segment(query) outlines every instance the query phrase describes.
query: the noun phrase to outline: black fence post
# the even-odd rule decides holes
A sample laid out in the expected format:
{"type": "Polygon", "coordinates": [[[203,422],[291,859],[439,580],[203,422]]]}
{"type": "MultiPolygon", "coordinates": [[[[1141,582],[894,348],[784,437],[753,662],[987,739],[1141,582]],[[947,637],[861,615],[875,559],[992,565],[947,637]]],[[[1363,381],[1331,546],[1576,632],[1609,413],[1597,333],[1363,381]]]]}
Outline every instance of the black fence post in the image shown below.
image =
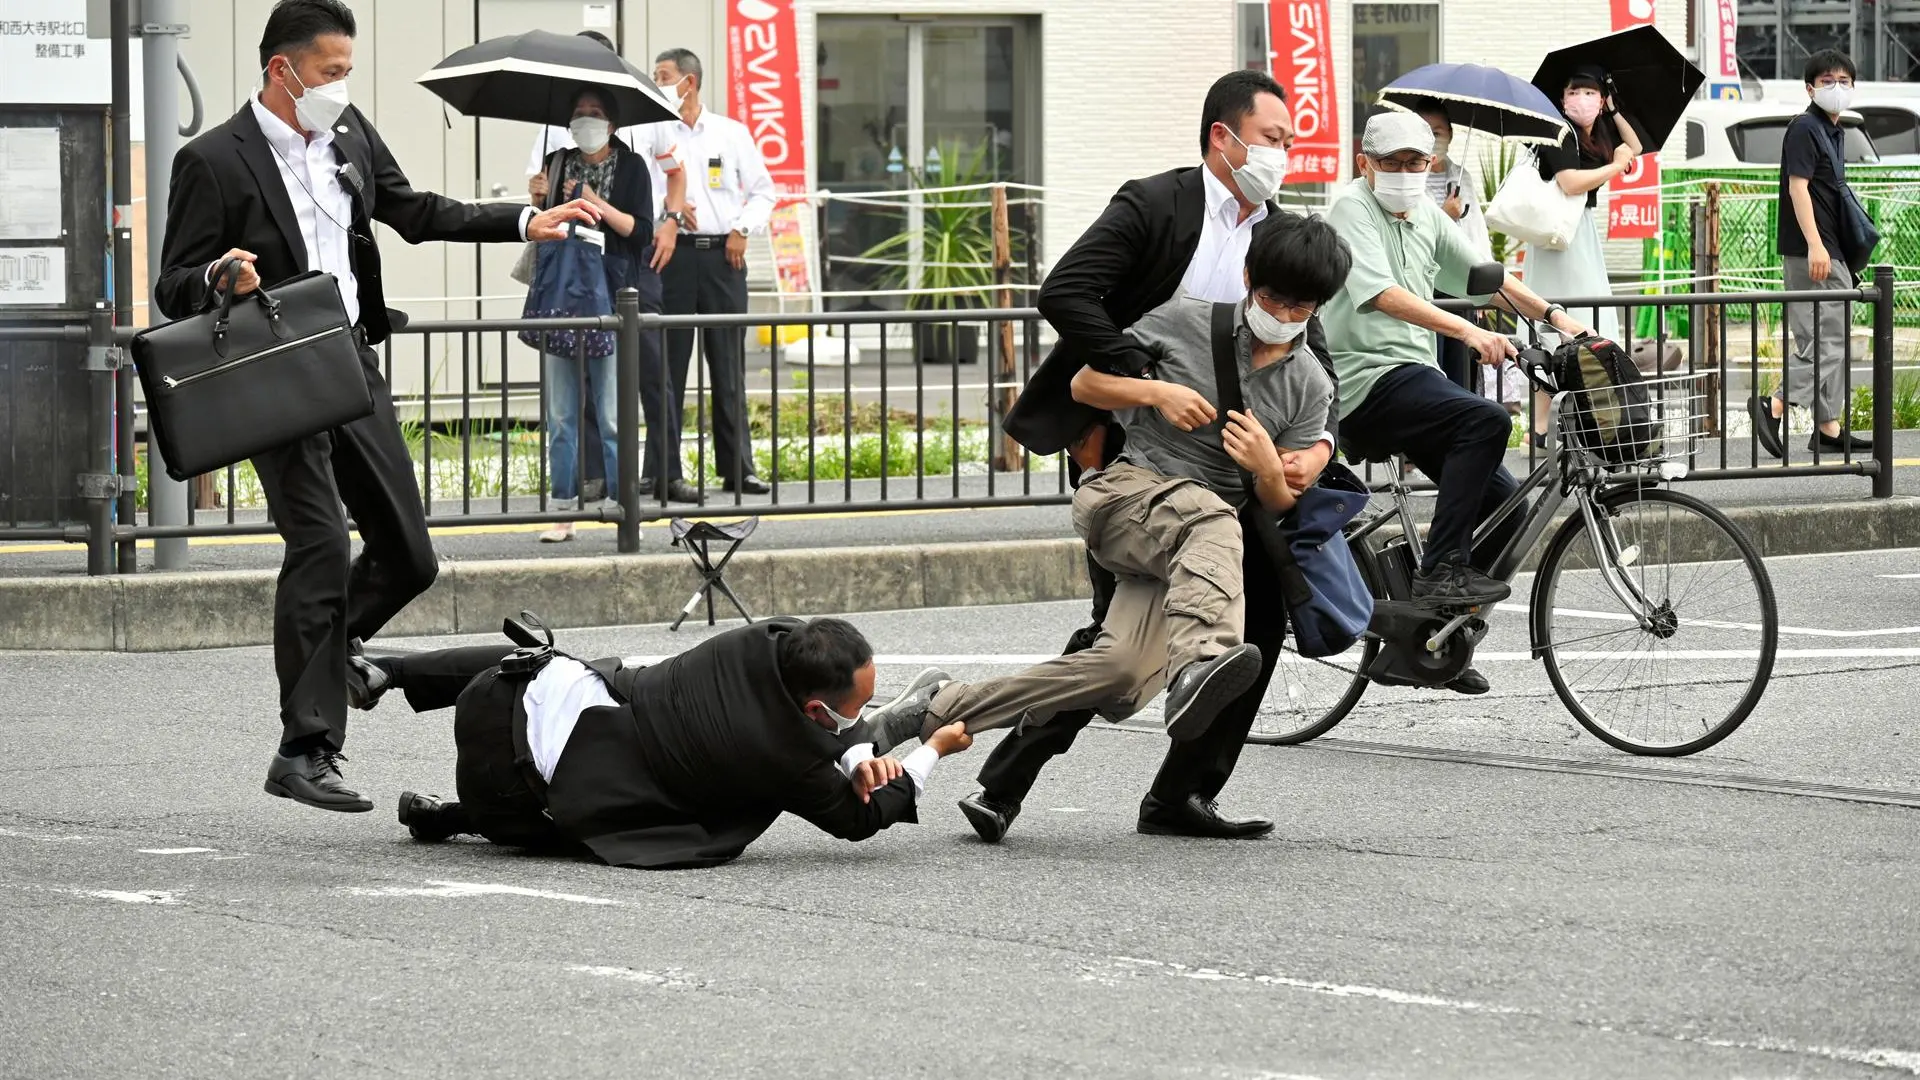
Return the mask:
{"type": "Polygon", "coordinates": [[[634,553],[640,550],[639,500],[640,452],[639,432],[640,418],[639,400],[641,375],[640,364],[642,327],[639,292],[632,287],[619,291],[615,306],[619,320],[617,386],[619,396],[617,422],[619,437],[617,485],[621,516],[617,531],[617,550],[622,553],[634,553]]]}
{"type": "Polygon", "coordinates": [[[1884,499],[1894,495],[1893,442],[1894,412],[1894,272],[1890,265],[1881,264],[1873,267],[1875,299],[1872,351],[1873,453],[1876,465],[1872,488],[1873,497],[1884,499]]]}
{"type": "Polygon", "coordinates": [[[101,576],[115,573],[115,504],[123,485],[113,466],[119,424],[116,414],[116,370],[118,365],[113,332],[113,313],[102,299],[89,314],[87,342],[87,378],[89,391],[87,473],[80,478],[81,493],[85,501],[88,575],[101,576]]]}

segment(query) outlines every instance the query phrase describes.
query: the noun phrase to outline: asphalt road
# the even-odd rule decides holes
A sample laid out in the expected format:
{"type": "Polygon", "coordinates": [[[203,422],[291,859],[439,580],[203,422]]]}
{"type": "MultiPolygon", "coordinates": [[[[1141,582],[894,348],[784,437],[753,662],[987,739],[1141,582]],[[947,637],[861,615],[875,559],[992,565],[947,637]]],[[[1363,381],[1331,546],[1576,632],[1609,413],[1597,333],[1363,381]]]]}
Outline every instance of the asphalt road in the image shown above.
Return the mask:
{"type": "MultiPolygon", "coordinates": [[[[993,736],[934,772],[920,825],[849,846],[787,819],[731,867],[655,874],[516,855],[478,842],[415,846],[392,819],[395,791],[451,789],[450,722],[391,703],[356,719],[347,775],[378,798],[373,815],[330,815],[266,797],[258,788],[276,728],[267,649],[171,654],[0,654],[0,995],[0,1077],[783,1076],[1314,1077],[1887,1077],[1920,1075],[1920,763],[1912,702],[1920,668],[1920,551],[1776,560],[1784,650],[1770,692],[1748,724],[1713,751],[1675,762],[1625,758],[1575,727],[1505,623],[1481,647],[1495,693],[1479,700],[1375,687],[1333,745],[1247,749],[1224,803],[1280,822],[1271,839],[1234,843],[1139,837],[1134,809],[1164,745],[1150,714],[1128,727],[1096,726],[1048,772],[1003,846],[980,845],[954,809],[993,736]],[[1394,746],[1645,767],[1640,780],[1369,752],[1394,746]],[[1902,806],[1745,790],[1737,776],[1875,789],[1902,806]]],[[[882,655],[882,691],[932,660],[977,679],[1051,652],[1085,614],[1078,603],[857,615],[882,655]]],[[[567,632],[563,644],[584,654],[664,655],[711,633],[695,625],[567,632]]],[[[472,638],[389,642],[415,649],[472,638]]]]}

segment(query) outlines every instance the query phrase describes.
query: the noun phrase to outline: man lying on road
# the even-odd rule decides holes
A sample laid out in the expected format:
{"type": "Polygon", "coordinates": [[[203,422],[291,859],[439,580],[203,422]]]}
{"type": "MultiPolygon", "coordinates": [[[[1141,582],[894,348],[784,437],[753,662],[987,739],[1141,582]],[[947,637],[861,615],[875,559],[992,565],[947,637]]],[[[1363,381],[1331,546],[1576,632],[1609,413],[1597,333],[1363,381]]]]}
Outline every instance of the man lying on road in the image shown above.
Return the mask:
{"type": "MultiPolygon", "coordinates": [[[[937,758],[966,749],[972,740],[959,724],[935,731],[904,761],[875,757],[869,743],[848,744],[876,682],[871,645],[843,620],[775,618],[722,634],[653,667],[626,667],[617,659],[585,663],[556,652],[530,665],[509,646],[467,647],[399,657],[354,658],[368,689],[356,706],[369,709],[387,689],[401,689],[416,713],[454,706],[458,803],[403,792],[398,813],[416,839],[432,842],[471,832],[499,844],[551,850],[582,850],[611,865],[650,869],[715,866],[732,860],[787,811],[838,837],[858,841],[899,822],[917,822],[916,805],[937,758]]],[[[883,706],[866,727],[883,724],[888,714],[883,706]]],[[[929,671],[909,691],[941,675],[929,671]]]]}

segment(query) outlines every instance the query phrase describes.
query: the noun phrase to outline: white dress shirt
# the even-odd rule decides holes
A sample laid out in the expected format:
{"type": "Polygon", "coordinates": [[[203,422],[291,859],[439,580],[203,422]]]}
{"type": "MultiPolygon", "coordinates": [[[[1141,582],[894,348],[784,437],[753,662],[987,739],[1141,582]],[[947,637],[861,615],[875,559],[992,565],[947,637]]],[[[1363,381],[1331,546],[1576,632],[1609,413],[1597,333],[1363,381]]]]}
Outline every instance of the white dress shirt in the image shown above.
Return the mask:
{"type": "Polygon", "coordinates": [[[576,659],[555,655],[528,685],[522,696],[528,724],[528,743],[537,769],[543,779],[550,781],[561,755],[582,712],[593,707],[617,705],[601,676],[576,659]]]}
{"type": "MultiPolygon", "coordinates": [[[[925,785],[940,756],[936,750],[924,744],[908,754],[902,762],[903,769],[912,781],[917,801],[924,797],[925,785]]],[[[860,743],[851,748],[838,760],[837,767],[851,780],[854,768],[863,762],[875,758],[874,743],[860,743]]]]}
{"type": "Polygon", "coordinates": [[[1268,207],[1262,203],[1244,220],[1239,219],[1240,205],[1234,193],[1203,165],[1205,215],[1200,242],[1182,280],[1182,290],[1188,296],[1214,303],[1239,302],[1247,298],[1244,271],[1246,257],[1254,227],[1268,216],[1268,207]]]}
{"type": "Polygon", "coordinates": [[[753,234],[765,227],[775,206],[777,190],[747,126],[703,106],[692,127],[680,119],[671,123],[680,158],[688,169],[687,198],[696,211],[697,233],[714,235],[737,231],[753,234]]]}
{"type": "MultiPolygon", "coordinates": [[[[647,159],[653,199],[651,222],[657,222],[664,210],[667,176],[681,170],[683,163],[675,141],[675,123],[659,122],[620,128],[616,134],[629,148],[647,159]]],[[[526,172],[529,178],[542,172],[546,156],[555,150],[578,148],[568,127],[550,125],[534,135],[526,172]]]]}
{"type": "MultiPolygon", "coordinates": [[[[352,267],[351,234],[353,215],[351,197],[340,174],[342,166],[333,154],[334,130],[318,131],[310,140],[265,107],[257,94],[250,101],[254,116],[277,162],[278,170],[297,218],[308,271],[323,271],[335,275],[349,325],[359,325],[360,309],[357,281],[352,267]]],[[[527,207],[520,216],[520,235],[524,241],[534,209],[527,207]]],[[[203,276],[210,281],[212,263],[203,276]]]]}
{"type": "MultiPolygon", "coordinates": [[[[1247,298],[1245,263],[1254,227],[1267,218],[1270,209],[1263,202],[1244,220],[1239,219],[1240,205],[1235,194],[1203,165],[1205,215],[1201,238],[1182,280],[1181,289],[1188,296],[1213,303],[1243,303],[1247,298]]],[[[1336,442],[1330,432],[1323,432],[1319,440],[1333,450],[1336,442]]]]}

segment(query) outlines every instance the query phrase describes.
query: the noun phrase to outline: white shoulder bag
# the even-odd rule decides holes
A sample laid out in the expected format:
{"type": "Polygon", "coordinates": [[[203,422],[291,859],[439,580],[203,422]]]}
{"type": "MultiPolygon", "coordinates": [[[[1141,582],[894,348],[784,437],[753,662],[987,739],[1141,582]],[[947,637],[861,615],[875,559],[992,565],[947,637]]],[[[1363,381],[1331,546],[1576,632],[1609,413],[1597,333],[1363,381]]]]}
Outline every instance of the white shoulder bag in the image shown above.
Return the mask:
{"type": "Polygon", "coordinates": [[[1563,251],[1570,246],[1586,206],[1586,195],[1568,196],[1554,180],[1540,178],[1537,161],[1530,152],[1523,151],[1485,212],[1486,226],[1518,240],[1550,250],[1563,251]]]}

